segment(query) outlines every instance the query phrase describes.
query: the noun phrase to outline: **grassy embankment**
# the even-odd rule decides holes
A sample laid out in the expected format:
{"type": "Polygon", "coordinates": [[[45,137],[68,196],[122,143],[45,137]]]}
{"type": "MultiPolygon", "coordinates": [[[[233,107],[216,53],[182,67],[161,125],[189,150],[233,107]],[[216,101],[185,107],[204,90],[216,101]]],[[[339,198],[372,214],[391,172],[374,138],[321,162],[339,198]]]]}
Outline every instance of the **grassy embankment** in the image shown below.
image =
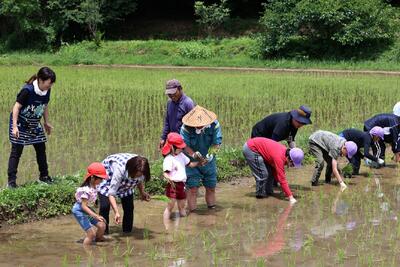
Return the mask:
{"type": "Polygon", "coordinates": [[[249,37],[241,37],[218,40],[210,39],[191,41],[142,40],[132,41],[105,41],[97,48],[94,43],[85,41],[77,44],[65,45],[57,51],[44,53],[32,51],[3,53],[0,58],[0,65],[44,65],[107,64],[170,65],[180,66],[241,67],[284,68],[312,68],[358,70],[384,70],[389,71],[400,70],[400,42],[396,43],[392,47],[382,54],[374,56],[369,59],[348,59],[344,60],[332,59],[323,59],[319,60],[303,58],[293,59],[275,59],[265,60],[260,58],[256,40],[249,37]]]}

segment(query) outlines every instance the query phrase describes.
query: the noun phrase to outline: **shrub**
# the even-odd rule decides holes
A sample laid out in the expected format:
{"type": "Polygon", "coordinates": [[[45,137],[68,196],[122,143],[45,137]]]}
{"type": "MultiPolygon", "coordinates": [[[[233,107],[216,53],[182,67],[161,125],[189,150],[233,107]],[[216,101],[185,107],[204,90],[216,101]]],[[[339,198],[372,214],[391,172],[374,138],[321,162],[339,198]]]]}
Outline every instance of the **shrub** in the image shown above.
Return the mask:
{"type": "Polygon", "coordinates": [[[193,43],[185,43],[180,45],[179,48],[179,55],[185,58],[194,59],[206,59],[212,57],[214,54],[213,50],[207,46],[199,43],[193,43]]]}
{"type": "MultiPolygon", "coordinates": [[[[0,222],[19,223],[51,217],[63,214],[69,214],[75,200],[74,196],[76,189],[80,184],[82,180],[82,175],[55,177],[55,183],[51,185],[37,182],[28,183],[16,189],[8,189],[0,190],[0,222]]],[[[218,181],[228,181],[236,177],[240,177],[250,174],[250,169],[245,167],[246,166],[244,158],[240,150],[236,149],[227,149],[219,151],[218,158],[218,181]]],[[[152,195],[160,195],[164,194],[166,182],[162,174],[162,159],[151,163],[151,173],[152,177],[150,181],[146,183],[145,190],[152,195]]]]}
{"type": "Polygon", "coordinates": [[[350,57],[363,57],[368,54],[375,56],[378,47],[382,49],[393,40],[396,30],[395,9],[381,0],[350,0],[346,1],[336,0],[289,0],[285,1],[271,0],[265,6],[265,10],[260,22],[263,27],[263,33],[261,39],[261,47],[265,57],[274,57],[278,56],[291,57],[320,57],[327,56],[350,57]]]}

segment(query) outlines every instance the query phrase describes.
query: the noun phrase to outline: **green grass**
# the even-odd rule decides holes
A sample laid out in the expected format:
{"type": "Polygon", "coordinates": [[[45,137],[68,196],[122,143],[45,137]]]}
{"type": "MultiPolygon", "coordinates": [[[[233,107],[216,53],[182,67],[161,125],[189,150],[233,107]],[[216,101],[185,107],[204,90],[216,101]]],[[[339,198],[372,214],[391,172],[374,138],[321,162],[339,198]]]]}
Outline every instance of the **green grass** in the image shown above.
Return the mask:
{"type": "Polygon", "coordinates": [[[264,60],[259,57],[259,49],[255,40],[249,37],[242,37],[219,40],[208,39],[193,41],[168,41],[164,40],[132,41],[104,41],[99,49],[91,42],[85,41],[77,44],[65,45],[58,51],[45,53],[32,51],[3,53],[0,57],[0,65],[66,65],[85,64],[89,65],[96,64],[132,64],[147,65],[152,64],[161,65],[194,66],[225,67],[225,66],[238,67],[292,68],[311,68],[334,69],[363,70],[400,70],[400,40],[389,49],[378,57],[370,60],[336,60],[278,59],[264,60]]]}
{"type": "MultiPolygon", "coordinates": [[[[394,104],[400,97],[400,77],[364,75],[281,74],[251,72],[152,70],[140,70],[121,68],[96,68],[62,67],[53,66],[58,78],[53,88],[49,107],[50,121],[55,128],[47,144],[47,152],[50,170],[50,175],[62,175],[74,173],[85,168],[90,162],[103,160],[107,155],[118,152],[131,152],[141,154],[153,161],[161,157],[157,148],[161,134],[167,98],[164,93],[165,81],[175,77],[180,80],[186,93],[197,103],[215,112],[220,120],[224,137],[223,144],[226,148],[241,148],[245,141],[249,138],[252,126],[267,115],[276,112],[288,111],[302,104],[308,104],[313,110],[312,119],[314,124],[301,128],[296,139],[298,145],[306,149],[308,137],[314,130],[323,129],[338,132],[345,128],[352,127],[361,128],[364,120],[377,113],[390,112],[394,104]]],[[[37,67],[10,67],[2,66],[0,70],[0,85],[2,96],[0,100],[0,128],[2,132],[0,162],[0,184],[5,184],[7,175],[7,165],[10,148],[8,137],[8,124],[9,114],[24,80],[37,71],[37,67]]],[[[24,151],[20,163],[17,183],[35,180],[38,175],[33,147],[27,146],[24,151]]]]}
{"type": "MultiPolygon", "coordinates": [[[[76,189],[82,182],[82,174],[62,176],[55,178],[55,183],[50,185],[38,182],[29,182],[16,189],[0,189],[0,223],[5,222],[12,224],[38,220],[64,214],[69,214],[72,206],[75,201],[74,195],[76,189]]],[[[250,172],[249,168],[245,168],[244,159],[240,150],[231,149],[221,151],[218,156],[218,170],[219,174],[218,179],[222,183],[238,177],[249,176],[250,172]]],[[[152,177],[150,181],[145,184],[146,191],[153,195],[153,199],[161,201],[168,202],[168,198],[164,195],[166,183],[162,176],[162,160],[160,159],[151,163],[151,171],[152,177]]]]}

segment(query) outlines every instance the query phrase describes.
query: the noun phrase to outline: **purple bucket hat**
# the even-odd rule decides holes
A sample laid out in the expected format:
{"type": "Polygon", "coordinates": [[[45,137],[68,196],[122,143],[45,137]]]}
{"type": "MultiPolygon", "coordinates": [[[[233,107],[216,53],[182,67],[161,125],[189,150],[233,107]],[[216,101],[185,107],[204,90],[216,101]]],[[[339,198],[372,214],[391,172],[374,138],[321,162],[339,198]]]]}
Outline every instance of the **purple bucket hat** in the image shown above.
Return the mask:
{"type": "Polygon", "coordinates": [[[292,161],[293,161],[294,167],[299,168],[297,167],[301,167],[301,164],[304,158],[304,152],[299,148],[293,148],[289,150],[289,155],[292,161]]]}
{"type": "Polygon", "coordinates": [[[373,136],[377,136],[382,140],[384,140],[384,131],[382,127],[376,126],[372,128],[369,132],[370,135],[373,136]]]}
{"type": "Polygon", "coordinates": [[[347,151],[347,156],[350,160],[357,152],[358,148],[356,144],[352,141],[349,141],[345,142],[345,147],[347,151]]]}

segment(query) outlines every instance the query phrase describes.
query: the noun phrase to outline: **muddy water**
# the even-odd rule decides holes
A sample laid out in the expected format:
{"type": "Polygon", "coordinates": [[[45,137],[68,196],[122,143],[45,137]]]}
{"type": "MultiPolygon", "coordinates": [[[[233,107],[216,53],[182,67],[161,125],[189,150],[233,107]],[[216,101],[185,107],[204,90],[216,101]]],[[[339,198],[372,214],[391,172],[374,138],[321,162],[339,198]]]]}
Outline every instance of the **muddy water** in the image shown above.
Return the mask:
{"type": "Polygon", "coordinates": [[[361,175],[349,180],[349,190],[341,193],[337,184],[324,184],[311,188],[308,181],[312,172],[311,167],[289,171],[289,182],[299,202],[291,207],[277,188],[276,196],[260,200],[254,198],[254,179],[243,179],[227,184],[220,184],[217,191],[218,205],[216,210],[209,211],[204,204],[204,196],[199,196],[199,210],[185,218],[174,216],[171,221],[164,223],[161,216],[166,204],[158,201],[147,203],[135,201],[135,229],[131,235],[122,235],[120,226],[111,225],[110,240],[85,250],[76,241],[83,237],[83,233],[71,215],[17,226],[4,226],[0,230],[0,266],[140,266],[265,266],[400,266],[400,188],[399,169],[390,166],[382,170],[363,169],[361,175]]]}

